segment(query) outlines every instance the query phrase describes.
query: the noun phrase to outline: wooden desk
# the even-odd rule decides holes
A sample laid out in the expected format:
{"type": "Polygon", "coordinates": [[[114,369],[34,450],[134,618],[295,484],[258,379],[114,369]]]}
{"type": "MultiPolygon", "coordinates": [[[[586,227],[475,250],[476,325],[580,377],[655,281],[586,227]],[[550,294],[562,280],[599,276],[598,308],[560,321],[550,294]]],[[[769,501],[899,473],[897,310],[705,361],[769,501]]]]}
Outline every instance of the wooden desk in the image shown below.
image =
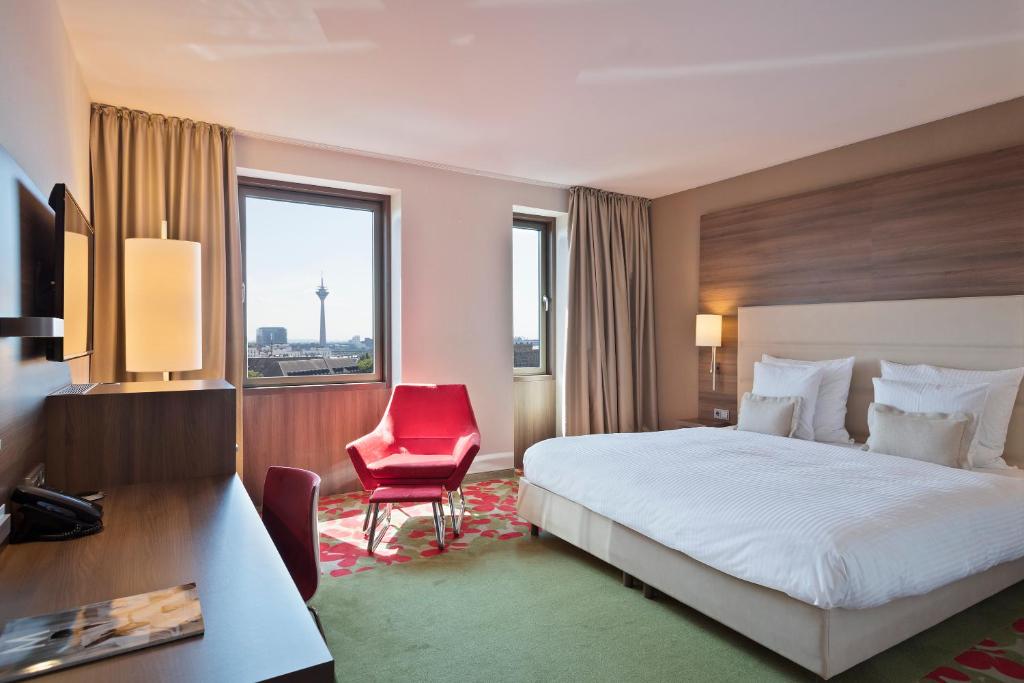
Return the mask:
{"type": "Polygon", "coordinates": [[[289,681],[333,681],[333,660],[240,480],[233,475],[208,478],[127,486],[110,490],[104,502],[104,531],[94,536],[63,542],[8,546],[0,554],[0,623],[13,618],[48,613],[98,601],[137,594],[196,581],[205,623],[205,635],[59,671],[42,678],[49,681],[260,681],[276,677],[289,681]]]}

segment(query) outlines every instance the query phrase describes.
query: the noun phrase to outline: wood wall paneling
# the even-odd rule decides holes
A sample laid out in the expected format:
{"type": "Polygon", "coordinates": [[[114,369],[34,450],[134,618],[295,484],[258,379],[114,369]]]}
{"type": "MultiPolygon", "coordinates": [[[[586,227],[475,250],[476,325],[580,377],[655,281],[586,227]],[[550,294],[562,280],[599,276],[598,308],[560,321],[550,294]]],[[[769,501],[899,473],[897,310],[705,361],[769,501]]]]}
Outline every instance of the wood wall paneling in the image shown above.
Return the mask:
{"type": "Polygon", "coordinates": [[[513,383],[514,399],[513,403],[514,427],[514,465],[518,468],[522,468],[524,451],[535,443],[556,436],[556,394],[554,377],[551,375],[517,376],[513,383]]]}
{"type": "Polygon", "coordinates": [[[47,394],[71,382],[67,364],[45,361],[43,344],[35,340],[0,339],[0,504],[7,503],[13,489],[35,466],[44,462],[46,454],[46,427],[44,404],[47,394]]]}
{"type": "MultiPolygon", "coordinates": [[[[71,382],[68,364],[47,361],[45,340],[38,339],[0,338],[0,504],[7,503],[12,489],[37,465],[44,461],[46,450],[44,400],[49,393],[71,382]]],[[[32,295],[44,293],[36,290],[38,274],[31,261],[22,259],[22,253],[48,235],[52,238],[53,219],[45,197],[13,159],[0,146],[0,316],[48,315],[50,311],[34,308],[32,295]],[[27,216],[37,217],[37,223],[24,223],[27,216]]]]}
{"type": "MultiPolygon", "coordinates": [[[[738,306],[885,300],[1018,294],[1024,292],[1024,146],[1018,146],[705,215],[701,217],[699,310],[734,317],[738,306]]],[[[700,416],[709,417],[715,406],[736,410],[736,330],[727,317],[718,357],[721,370],[719,391],[712,394],[707,373],[710,350],[700,350],[700,416]]]]}
{"type": "Polygon", "coordinates": [[[322,495],[361,488],[345,448],[349,442],[371,431],[379,422],[390,396],[390,387],[375,383],[357,385],[333,385],[245,389],[243,397],[244,423],[243,429],[244,447],[243,482],[256,504],[261,506],[263,485],[267,468],[272,465],[284,465],[309,469],[322,477],[322,495]]]}

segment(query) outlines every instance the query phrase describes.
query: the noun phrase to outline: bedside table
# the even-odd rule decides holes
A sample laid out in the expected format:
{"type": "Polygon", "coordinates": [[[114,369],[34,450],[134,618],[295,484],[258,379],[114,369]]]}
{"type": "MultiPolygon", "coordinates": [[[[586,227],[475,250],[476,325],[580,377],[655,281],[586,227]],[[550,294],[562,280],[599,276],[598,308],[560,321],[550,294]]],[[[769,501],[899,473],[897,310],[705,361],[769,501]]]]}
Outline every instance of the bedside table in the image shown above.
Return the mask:
{"type": "Polygon", "coordinates": [[[677,419],[677,428],[712,427],[719,428],[724,427],[733,426],[732,422],[721,420],[693,417],[695,418],[677,419]]]}

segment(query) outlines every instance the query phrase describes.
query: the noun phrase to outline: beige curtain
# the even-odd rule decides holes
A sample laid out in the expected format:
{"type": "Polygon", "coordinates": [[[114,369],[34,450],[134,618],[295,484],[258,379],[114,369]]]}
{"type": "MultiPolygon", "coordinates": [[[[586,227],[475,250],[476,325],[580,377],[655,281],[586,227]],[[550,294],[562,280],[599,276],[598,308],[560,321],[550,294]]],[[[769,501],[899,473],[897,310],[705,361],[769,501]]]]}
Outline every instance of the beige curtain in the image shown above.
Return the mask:
{"type": "Polygon", "coordinates": [[[569,285],[565,389],[566,430],[569,435],[596,433],[628,432],[657,429],[657,420],[650,226],[650,200],[583,187],[572,187],[570,193],[569,285]]]}
{"type": "Polygon", "coordinates": [[[107,382],[160,378],[154,375],[133,374],[125,371],[123,261],[124,239],[134,237],[160,237],[162,220],[168,220],[168,238],[200,242],[202,254],[203,364],[202,370],[173,374],[172,379],[224,378],[240,389],[245,362],[241,302],[241,259],[233,128],[103,105],[92,105],[90,139],[93,219],[96,234],[94,344],[91,366],[92,381],[107,382]]]}

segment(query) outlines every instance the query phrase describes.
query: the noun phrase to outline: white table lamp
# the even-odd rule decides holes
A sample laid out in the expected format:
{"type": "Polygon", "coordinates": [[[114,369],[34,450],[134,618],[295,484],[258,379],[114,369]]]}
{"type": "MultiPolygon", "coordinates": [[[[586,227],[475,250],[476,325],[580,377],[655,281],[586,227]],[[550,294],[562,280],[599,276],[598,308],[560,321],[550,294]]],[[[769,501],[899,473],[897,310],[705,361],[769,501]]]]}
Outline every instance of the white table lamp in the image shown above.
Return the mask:
{"type": "Polygon", "coordinates": [[[696,319],[696,347],[711,347],[712,353],[711,369],[712,381],[712,390],[716,391],[717,366],[716,359],[716,349],[721,346],[722,324],[722,316],[711,314],[697,314],[696,319]]]}
{"type": "Polygon", "coordinates": [[[162,372],[166,381],[170,372],[202,369],[201,246],[196,242],[166,239],[166,222],[164,222],[163,239],[133,238],[125,239],[125,322],[126,370],[130,372],[162,372]]]}

